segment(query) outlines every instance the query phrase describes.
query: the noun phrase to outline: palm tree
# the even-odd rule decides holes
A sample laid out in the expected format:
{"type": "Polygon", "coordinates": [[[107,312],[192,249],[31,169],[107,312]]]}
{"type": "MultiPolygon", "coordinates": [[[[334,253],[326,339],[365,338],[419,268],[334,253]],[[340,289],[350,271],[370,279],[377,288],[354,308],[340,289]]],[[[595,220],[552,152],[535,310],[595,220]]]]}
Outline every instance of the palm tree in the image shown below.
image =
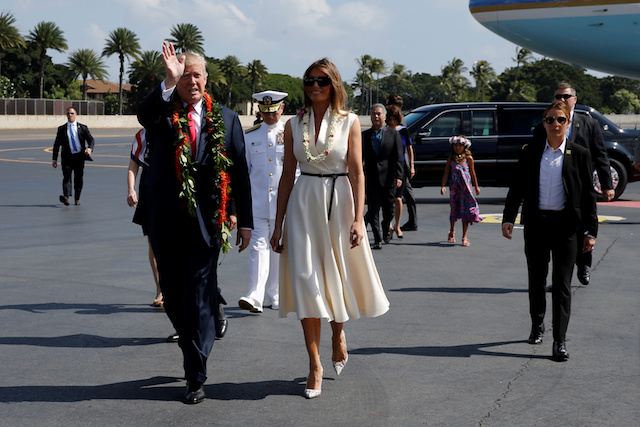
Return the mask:
{"type": "Polygon", "coordinates": [[[228,85],[227,98],[227,107],[231,108],[231,101],[232,89],[234,78],[242,75],[241,62],[239,58],[232,55],[228,55],[220,61],[220,69],[225,77],[228,85]]]}
{"type": "Polygon", "coordinates": [[[198,53],[203,56],[205,55],[204,46],[203,48],[204,39],[198,27],[189,23],[185,23],[181,24],[177,24],[171,28],[171,35],[170,42],[174,43],[177,52],[191,52],[198,53]]]}
{"type": "Polygon", "coordinates": [[[100,56],[93,50],[89,49],[81,49],[74,52],[69,56],[69,60],[67,64],[68,68],[74,73],[74,77],[81,75],[83,79],[83,100],[87,100],[87,88],[86,81],[88,76],[90,76],[96,80],[104,80],[107,74],[104,63],[100,56]]]}
{"type": "MultiPolygon", "coordinates": [[[[9,48],[13,48],[17,47],[22,48],[26,47],[25,39],[21,36],[17,28],[14,26],[15,20],[14,16],[9,12],[2,12],[0,15],[0,76],[1,74],[1,61],[4,51],[9,48]]],[[[0,81],[0,94],[2,94],[2,89],[1,78],[0,81]]]]}
{"type": "Polygon", "coordinates": [[[485,88],[491,90],[491,83],[497,79],[496,73],[486,60],[475,61],[470,74],[474,79],[476,83],[476,102],[478,99],[478,92],[481,91],[481,101],[484,102],[485,88]]]}
{"type": "Polygon", "coordinates": [[[125,57],[131,57],[138,59],[141,52],[138,38],[135,33],[125,28],[118,28],[109,34],[109,38],[106,41],[106,46],[103,50],[102,55],[108,57],[114,54],[118,54],[120,63],[119,80],[119,114],[122,115],[122,106],[123,90],[122,90],[124,70],[124,63],[125,57]]]}
{"type": "Polygon", "coordinates": [[[213,89],[214,86],[218,88],[222,85],[226,85],[227,81],[224,74],[221,70],[219,65],[217,63],[207,61],[207,83],[210,89],[209,92],[213,95],[214,92],[213,89]]]}
{"type": "Polygon", "coordinates": [[[165,68],[161,54],[156,51],[144,51],[131,66],[131,71],[129,75],[129,80],[139,82],[143,80],[147,80],[153,84],[159,82],[164,78],[165,68]]]}
{"type": "MultiPolygon", "coordinates": [[[[256,93],[256,89],[259,81],[265,77],[267,73],[267,69],[261,62],[261,61],[256,59],[246,65],[247,74],[251,81],[251,94],[256,93]]],[[[254,100],[252,95],[251,100],[251,109],[250,114],[253,115],[254,113],[254,100]]]]}
{"type": "MultiPolygon", "coordinates": [[[[364,55],[355,61],[358,65],[358,70],[356,76],[356,86],[360,88],[361,95],[360,96],[360,108],[359,110],[360,114],[364,114],[364,109],[365,101],[367,94],[367,88],[371,81],[371,75],[369,70],[370,64],[373,58],[369,55],[364,55]]],[[[370,101],[368,104],[371,105],[370,101]]]]}
{"type": "Polygon", "coordinates": [[[392,67],[391,72],[388,78],[390,82],[391,89],[394,94],[399,94],[401,87],[406,86],[411,84],[410,77],[411,79],[411,71],[407,70],[405,65],[393,63],[392,67]]]}
{"type": "Polygon", "coordinates": [[[44,76],[45,62],[47,57],[46,53],[48,49],[53,49],[59,52],[62,52],[68,49],[67,42],[63,35],[63,31],[58,28],[54,22],[39,22],[34,29],[29,32],[28,41],[34,44],[39,52],[40,72],[39,97],[42,98],[44,90],[44,76]]]}
{"type": "Polygon", "coordinates": [[[386,75],[388,71],[387,70],[387,66],[385,61],[377,58],[373,58],[370,63],[369,70],[371,74],[376,74],[376,103],[380,102],[379,101],[379,87],[378,83],[380,74],[386,75]]]}
{"type": "Polygon", "coordinates": [[[458,101],[460,99],[462,92],[469,84],[468,79],[461,74],[469,70],[464,66],[464,62],[460,59],[454,57],[442,70],[441,84],[443,87],[443,94],[446,100],[458,101]]]}
{"type": "Polygon", "coordinates": [[[512,58],[516,63],[516,70],[513,87],[510,92],[510,100],[512,100],[516,93],[516,88],[518,80],[520,65],[526,65],[534,59],[531,51],[525,48],[516,47],[516,58],[512,58]]]}

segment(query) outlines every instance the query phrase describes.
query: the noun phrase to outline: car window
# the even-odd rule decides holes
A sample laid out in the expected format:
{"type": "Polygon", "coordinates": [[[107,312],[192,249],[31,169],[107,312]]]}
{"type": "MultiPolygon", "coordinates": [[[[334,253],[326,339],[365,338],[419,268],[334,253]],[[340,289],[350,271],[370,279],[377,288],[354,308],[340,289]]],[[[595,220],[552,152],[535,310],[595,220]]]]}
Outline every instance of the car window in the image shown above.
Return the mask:
{"type": "Polygon", "coordinates": [[[447,112],[438,117],[433,121],[428,124],[425,131],[429,132],[429,136],[434,137],[450,137],[454,135],[458,135],[460,133],[461,125],[461,116],[460,112],[447,112]]]}
{"type": "Polygon", "coordinates": [[[494,122],[493,111],[473,111],[472,123],[473,131],[473,136],[488,136],[494,134],[494,122]]]}
{"type": "Polygon", "coordinates": [[[498,114],[498,119],[499,133],[502,135],[533,135],[533,132],[536,126],[542,122],[542,117],[543,109],[515,109],[511,110],[505,109],[498,114]]]}

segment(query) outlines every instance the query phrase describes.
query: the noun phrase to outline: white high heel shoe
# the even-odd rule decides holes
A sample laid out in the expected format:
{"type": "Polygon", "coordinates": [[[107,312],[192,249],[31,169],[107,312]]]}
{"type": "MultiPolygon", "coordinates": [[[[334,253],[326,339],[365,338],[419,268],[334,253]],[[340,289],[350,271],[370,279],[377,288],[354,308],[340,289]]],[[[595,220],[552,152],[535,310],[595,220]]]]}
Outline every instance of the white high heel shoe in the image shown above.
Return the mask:
{"type": "MultiPolygon", "coordinates": [[[[304,397],[308,399],[312,399],[317,397],[320,396],[321,392],[322,382],[322,377],[321,378],[320,383],[320,389],[311,389],[305,388],[304,393],[303,392],[304,397]]],[[[322,376],[322,371],[321,370],[321,377],[322,376]]]]}
{"type": "MultiPolygon", "coordinates": [[[[340,375],[342,371],[346,365],[348,360],[348,351],[344,360],[336,362],[337,361],[332,361],[333,366],[335,371],[337,375],[340,375]]],[[[346,335],[344,331],[342,331],[343,337],[344,335],[345,347],[346,345],[346,335]]]]}

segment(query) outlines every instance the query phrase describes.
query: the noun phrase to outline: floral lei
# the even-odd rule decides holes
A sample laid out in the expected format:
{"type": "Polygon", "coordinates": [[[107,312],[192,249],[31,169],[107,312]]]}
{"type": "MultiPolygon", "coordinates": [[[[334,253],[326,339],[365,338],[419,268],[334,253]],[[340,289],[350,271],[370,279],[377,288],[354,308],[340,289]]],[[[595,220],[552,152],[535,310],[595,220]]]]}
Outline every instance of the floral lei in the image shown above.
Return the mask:
{"type": "Polygon", "coordinates": [[[309,133],[310,111],[301,110],[303,124],[302,129],[302,135],[304,152],[306,157],[309,162],[318,163],[325,160],[327,156],[330,152],[333,146],[334,141],[334,137],[340,117],[338,113],[330,113],[330,119],[331,121],[328,132],[329,136],[326,145],[326,150],[321,153],[317,156],[313,156],[310,152],[310,138],[309,133]]]}
{"type": "MultiPolygon", "coordinates": [[[[205,121],[203,130],[206,134],[206,142],[210,145],[212,157],[216,160],[216,173],[214,183],[220,193],[219,205],[216,214],[220,240],[223,253],[228,252],[231,247],[229,240],[231,234],[229,228],[229,220],[227,211],[230,189],[230,180],[228,169],[233,163],[227,156],[224,143],[225,127],[221,114],[221,108],[214,103],[211,96],[206,92],[204,93],[205,121]]],[[[197,201],[195,197],[196,192],[194,175],[197,169],[197,165],[192,159],[192,148],[188,138],[189,130],[189,119],[181,101],[171,103],[172,115],[172,123],[177,135],[174,145],[175,149],[175,163],[176,175],[181,185],[179,197],[185,199],[187,210],[192,217],[196,217],[197,201]]]]}

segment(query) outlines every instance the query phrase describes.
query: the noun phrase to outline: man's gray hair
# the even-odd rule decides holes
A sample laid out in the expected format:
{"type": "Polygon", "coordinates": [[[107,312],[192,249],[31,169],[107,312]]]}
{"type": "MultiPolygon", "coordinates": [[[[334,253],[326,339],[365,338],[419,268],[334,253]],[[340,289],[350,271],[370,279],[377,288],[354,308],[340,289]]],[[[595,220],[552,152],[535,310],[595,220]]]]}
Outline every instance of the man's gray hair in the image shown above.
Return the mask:
{"type": "Polygon", "coordinates": [[[385,117],[387,114],[387,110],[385,106],[384,105],[380,103],[375,103],[377,104],[373,104],[372,109],[372,113],[375,108],[381,108],[385,117]]]}
{"type": "Polygon", "coordinates": [[[572,95],[577,96],[577,94],[575,88],[568,83],[566,82],[559,82],[556,88],[556,92],[558,90],[562,90],[569,89],[572,95]]]}

